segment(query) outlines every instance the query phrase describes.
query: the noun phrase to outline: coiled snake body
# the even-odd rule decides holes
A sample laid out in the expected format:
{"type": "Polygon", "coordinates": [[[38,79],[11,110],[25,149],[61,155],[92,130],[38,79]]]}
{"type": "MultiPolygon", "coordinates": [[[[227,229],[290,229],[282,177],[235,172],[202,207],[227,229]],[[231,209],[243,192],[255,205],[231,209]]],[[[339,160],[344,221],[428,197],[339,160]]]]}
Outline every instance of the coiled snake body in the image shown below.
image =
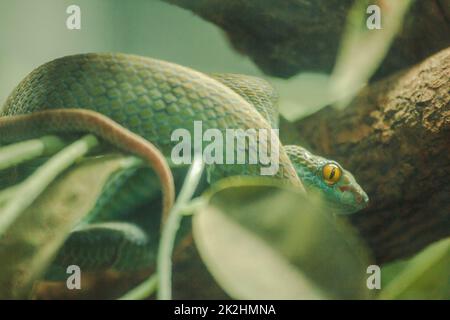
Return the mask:
{"type": "MultiPolygon", "coordinates": [[[[174,143],[171,139],[172,130],[184,128],[192,132],[194,121],[201,121],[204,129],[270,129],[277,126],[276,94],[270,85],[263,80],[248,76],[221,74],[207,75],[182,66],[154,59],[124,54],[84,54],[60,58],[38,67],[25,78],[10,95],[0,114],[0,144],[49,133],[92,132],[122,150],[141,156],[151,164],[165,187],[164,191],[166,211],[174,199],[172,180],[167,168],[151,155],[147,141],[153,143],[165,156],[169,156],[174,143]]],[[[127,222],[115,223],[115,211],[131,211],[124,206],[136,206],[149,192],[134,196],[135,201],[130,201],[111,207],[103,214],[96,213],[95,218],[74,231],[65,244],[59,256],[60,263],[74,263],[84,268],[97,269],[113,268],[121,270],[145,267],[152,263],[154,258],[147,250],[148,236],[137,226],[127,222]]],[[[279,169],[276,176],[299,188],[305,187],[309,190],[318,190],[337,213],[352,213],[366,206],[368,198],[351,174],[335,162],[312,154],[298,146],[281,146],[279,154],[279,169]]],[[[132,193],[130,186],[134,184],[143,184],[141,190],[150,190],[149,179],[151,173],[139,174],[135,172],[122,172],[104,193],[99,203],[113,201],[119,189],[121,194],[132,193]]],[[[215,165],[213,171],[216,176],[241,175],[259,175],[259,166],[245,164],[215,165]]]]}

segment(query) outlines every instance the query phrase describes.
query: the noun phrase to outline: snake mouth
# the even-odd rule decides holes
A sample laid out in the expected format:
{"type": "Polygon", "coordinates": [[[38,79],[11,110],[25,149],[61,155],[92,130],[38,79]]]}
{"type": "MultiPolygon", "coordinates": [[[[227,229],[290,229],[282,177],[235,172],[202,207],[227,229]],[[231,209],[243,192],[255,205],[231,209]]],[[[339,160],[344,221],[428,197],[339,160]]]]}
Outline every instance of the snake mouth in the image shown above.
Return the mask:
{"type": "Polygon", "coordinates": [[[351,195],[354,200],[354,205],[352,205],[348,204],[349,207],[352,207],[358,210],[362,209],[368,206],[369,198],[365,192],[361,190],[358,190],[351,186],[347,185],[344,186],[340,186],[339,189],[343,194],[347,193],[351,194],[351,195]]]}
{"type": "Polygon", "coordinates": [[[367,194],[364,192],[363,191],[362,198],[362,202],[366,208],[366,206],[367,206],[369,202],[369,198],[367,194]]]}
{"type": "Polygon", "coordinates": [[[357,190],[353,189],[351,190],[350,190],[353,194],[356,201],[360,206],[362,208],[368,207],[367,206],[369,201],[369,198],[367,194],[362,190],[357,190]]]}

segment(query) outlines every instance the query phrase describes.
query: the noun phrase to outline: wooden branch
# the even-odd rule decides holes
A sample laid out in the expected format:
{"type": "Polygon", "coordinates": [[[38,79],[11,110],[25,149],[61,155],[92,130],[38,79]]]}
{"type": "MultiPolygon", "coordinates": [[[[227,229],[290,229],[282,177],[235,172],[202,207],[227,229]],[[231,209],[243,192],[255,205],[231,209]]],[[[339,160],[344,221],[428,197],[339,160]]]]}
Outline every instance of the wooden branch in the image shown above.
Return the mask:
{"type": "MultiPolygon", "coordinates": [[[[260,0],[256,1],[242,0],[164,0],[190,10],[223,29],[236,50],[249,56],[266,74],[287,78],[303,71],[311,71],[330,72],[334,64],[344,27],[348,11],[354,0],[260,0]]],[[[410,66],[421,61],[430,55],[448,46],[450,42],[450,0],[429,0],[425,1],[415,1],[405,20],[404,26],[374,78],[379,78],[410,66]]]]}
{"type": "MultiPolygon", "coordinates": [[[[353,172],[371,197],[371,207],[355,216],[352,221],[372,248],[378,261],[384,262],[411,255],[433,241],[450,235],[450,185],[447,180],[450,175],[449,98],[449,48],[407,71],[377,83],[365,89],[344,112],[328,108],[293,125],[283,121],[281,132],[286,142],[298,143],[306,140],[317,153],[337,159],[353,172]]],[[[257,1],[235,0],[164,0],[190,10],[217,25],[225,31],[235,49],[248,56],[267,74],[283,77],[289,77],[305,70],[329,72],[334,64],[346,17],[353,0],[265,0],[257,1]]],[[[373,79],[377,79],[408,67],[445,48],[450,45],[450,0],[432,0],[428,1],[415,1],[405,19],[403,27],[373,79]]]]}
{"type": "Polygon", "coordinates": [[[298,135],[305,138],[315,152],[336,160],[352,171],[371,199],[370,207],[354,216],[352,223],[357,227],[372,249],[378,262],[385,262],[411,255],[433,241],[450,236],[450,47],[427,59],[422,63],[406,71],[376,83],[364,89],[346,110],[340,111],[329,107],[292,125],[285,122],[280,132],[291,132],[291,137],[285,137],[284,142],[293,143],[292,132],[296,131],[298,135]]]}

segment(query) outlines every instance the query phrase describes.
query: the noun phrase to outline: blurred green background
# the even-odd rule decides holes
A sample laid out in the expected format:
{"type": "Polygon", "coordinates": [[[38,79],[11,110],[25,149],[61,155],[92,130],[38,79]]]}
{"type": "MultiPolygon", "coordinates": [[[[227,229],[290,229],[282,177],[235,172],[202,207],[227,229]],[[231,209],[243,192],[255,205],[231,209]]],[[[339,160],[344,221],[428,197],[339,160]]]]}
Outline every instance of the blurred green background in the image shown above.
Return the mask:
{"type": "MultiPolygon", "coordinates": [[[[226,37],[220,29],[196,16],[190,12],[158,0],[137,0],[131,1],[109,0],[79,0],[75,1],[57,0],[0,0],[0,105],[2,105],[10,92],[26,75],[36,67],[48,61],[66,55],[90,52],[125,52],[167,60],[206,72],[229,72],[263,76],[256,66],[246,57],[234,51],[228,43],[226,37]],[[67,30],[66,25],[67,14],[66,9],[71,3],[81,7],[81,30],[67,30]]],[[[291,119],[313,111],[327,103],[329,99],[323,92],[328,80],[325,75],[307,73],[288,80],[268,78],[276,87],[280,94],[280,107],[284,115],[291,119]]]]}

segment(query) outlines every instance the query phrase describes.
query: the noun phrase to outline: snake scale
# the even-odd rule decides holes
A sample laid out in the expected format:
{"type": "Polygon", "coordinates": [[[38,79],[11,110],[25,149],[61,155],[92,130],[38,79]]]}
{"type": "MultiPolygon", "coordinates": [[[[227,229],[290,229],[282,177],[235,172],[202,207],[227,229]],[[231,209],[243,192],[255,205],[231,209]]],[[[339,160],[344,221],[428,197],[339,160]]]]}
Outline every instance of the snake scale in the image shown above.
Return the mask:
{"type": "MultiPolygon", "coordinates": [[[[132,270],[147,267],[154,262],[154,253],[150,253],[148,248],[151,236],[120,212],[129,212],[147,199],[158,186],[154,174],[158,176],[163,189],[163,209],[167,212],[174,201],[175,193],[170,169],[154,155],[160,153],[168,158],[175,143],[170,139],[172,130],[183,127],[192,132],[193,121],[202,121],[204,129],[269,129],[277,127],[276,93],[266,81],[254,77],[231,74],[205,74],[176,64],[149,58],[124,54],[80,54],[56,59],[35,69],[16,87],[7,100],[0,113],[0,143],[4,144],[23,139],[53,133],[93,133],[120,150],[139,156],[151,165],[153,169],[124,171],[111,178],[92,213],[83,224],[74,230],[59,253],[55,263],[61,265],[76,264],[85,269],[103,269],[132,270]]],[[[336,162],[313,154],[299,146],[280,146],[279,159],[279,169],[275,177],[300,188],[320,192],[334,212],[346,214],[353,213],[366,206],[368,197],[349,172],[336,162]]],[[[242,175],[259,175],[259,166],[244,164],[213,165],[212,172],[220,177],[242,175]]]]}

